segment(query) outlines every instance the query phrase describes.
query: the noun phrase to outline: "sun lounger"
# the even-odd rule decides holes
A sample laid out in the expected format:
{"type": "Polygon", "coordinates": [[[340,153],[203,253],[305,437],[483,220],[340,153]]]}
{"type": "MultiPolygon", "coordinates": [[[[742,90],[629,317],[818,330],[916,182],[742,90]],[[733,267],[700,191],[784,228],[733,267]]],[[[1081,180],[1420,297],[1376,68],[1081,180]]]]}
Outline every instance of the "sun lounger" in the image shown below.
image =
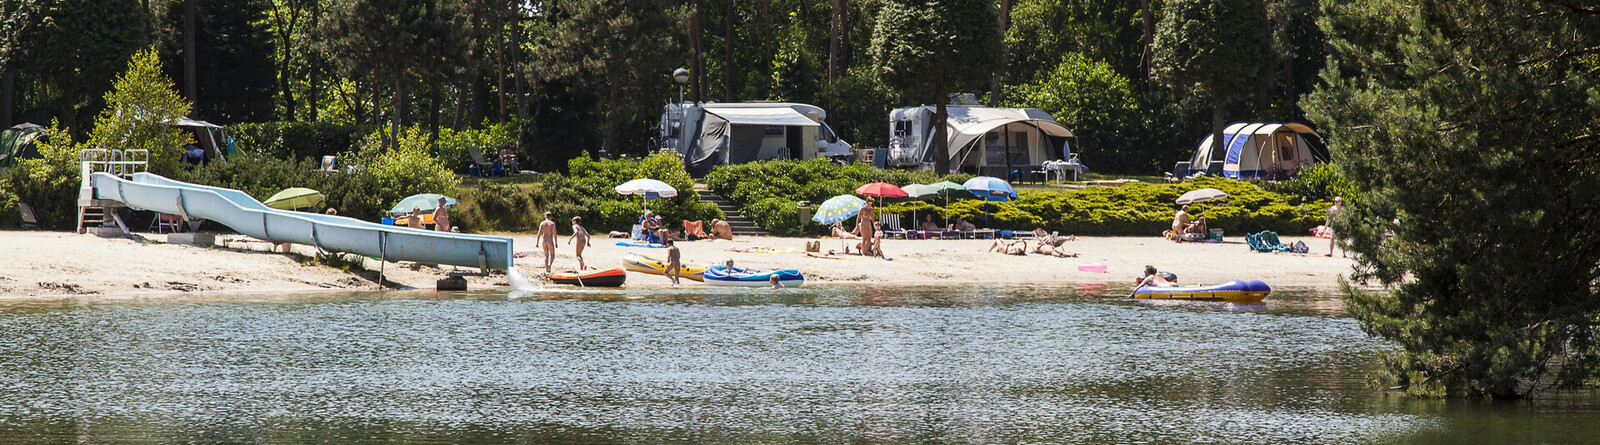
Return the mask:
{"type": "Polygon", "coordinates": [[[890,213],[881,215],[880,226],[885,237],[898,237],[904,239],[909,239],[908,230],[903,229],[900,224],[900,215],[890,213]]]}

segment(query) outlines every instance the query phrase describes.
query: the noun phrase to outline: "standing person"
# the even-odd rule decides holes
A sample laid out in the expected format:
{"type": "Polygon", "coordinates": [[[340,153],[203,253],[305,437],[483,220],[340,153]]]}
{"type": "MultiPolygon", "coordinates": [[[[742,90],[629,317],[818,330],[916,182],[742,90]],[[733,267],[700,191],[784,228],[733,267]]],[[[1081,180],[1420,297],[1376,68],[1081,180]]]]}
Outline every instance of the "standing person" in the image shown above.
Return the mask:
{"type": "Polygon", "coordinates": [[[441,196],[438,200],[438,205],[433,214],[433,217],[436,231],[447,232],[451,231],[451,228],[447,211],[447,198],[441,196]]]}
{"type": "Polygon", "coordinates": [[[861,237],[861,254],[864,256],[876,256],[877,249],[875,243],[877,229],[873,207],[870,201],[863,205],[857,216],[857,224],[855,233],[861,237]]]}
{"type": "Polygon", "coordinates": [[[681,267],[680,260],[680,250],[671,239],[667,239],[662,241],[666,246],[667,250],[666,269],[666,274],[671,280],[674,286],[679,284],[680,269],[681,267]]]}
{"type": "MultiPolygon", "coordinates": [[[[1338,214],[1343,211],[1342,200],[1340,197],[1334,197],[1333,204],[1329,209],[1326,216],[1325,225],[1329,229],[1330,248],[1329,252],[1326,256],[1331,257],[1333,252],[1337,245],[1338,234],[1334,230],[1332,224],[1337,218],[1338,214]]],[[[1348,254],[1342,252],[1340,257],[1344,257],[1348,254]]]]}
{"type": "Polygon", "coordinates": [[[544,221],[540,223],[537,238],[537,242],[544,252],[546,273],[550,274],[555,255],[557,239],[556,227],[553,221],[553,213],[547,211],[544,215],[544,221]]]}
{"type": "MultiPolygon", "coordinates": [[[[575,215],[572,219],[572,226],[573,234],[569,237],[568,244],[575,246],[575,254],[580,264],[580,270],[586,269],[586,267],[582,254],[589,241],[590,235],[581,224],[581,217],[575,215]],[[573,243],[576,239],[576,244],[573,243]]],[[[547,219],[549,214],[547,212],[547,219]]]]}

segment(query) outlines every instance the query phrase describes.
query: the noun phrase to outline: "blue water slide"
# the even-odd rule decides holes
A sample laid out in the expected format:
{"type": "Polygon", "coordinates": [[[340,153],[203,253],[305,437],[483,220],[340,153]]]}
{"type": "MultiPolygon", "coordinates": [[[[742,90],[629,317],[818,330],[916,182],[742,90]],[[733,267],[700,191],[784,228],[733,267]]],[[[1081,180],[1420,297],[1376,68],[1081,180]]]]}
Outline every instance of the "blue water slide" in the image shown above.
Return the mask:
{"type": "Polygon", "coordinates": [[[136,173],[125,179],[105,173],[94,173],[91,179],[96,198],[123,202],[132,209],[182,215],[191,220],[204,219],[220,223],[242,234],[276,243],[296,243],[316,246],[327,251],[352,253],[392,261],[409,261],[506,270],[513,266],[511,238],[430,231],[390,226],[339,216],[273,209],[241,191],[181,182],[150,173],[136,173]]]}

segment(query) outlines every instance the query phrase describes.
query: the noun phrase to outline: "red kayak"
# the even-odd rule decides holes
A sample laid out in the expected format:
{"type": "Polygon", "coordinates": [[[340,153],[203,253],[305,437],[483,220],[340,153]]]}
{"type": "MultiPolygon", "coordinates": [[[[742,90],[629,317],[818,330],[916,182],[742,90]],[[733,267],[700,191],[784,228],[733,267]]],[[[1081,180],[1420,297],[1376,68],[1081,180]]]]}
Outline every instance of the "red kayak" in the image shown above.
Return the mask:
{"type": "Polygon", "coordinates": [[[623,285],[627,276],[623,269],[615,267],[594,269],[579,271],[572,270],[555,272],[549,277],[554,284],[563,284],[587,287],[619,287],[623,285]]]}

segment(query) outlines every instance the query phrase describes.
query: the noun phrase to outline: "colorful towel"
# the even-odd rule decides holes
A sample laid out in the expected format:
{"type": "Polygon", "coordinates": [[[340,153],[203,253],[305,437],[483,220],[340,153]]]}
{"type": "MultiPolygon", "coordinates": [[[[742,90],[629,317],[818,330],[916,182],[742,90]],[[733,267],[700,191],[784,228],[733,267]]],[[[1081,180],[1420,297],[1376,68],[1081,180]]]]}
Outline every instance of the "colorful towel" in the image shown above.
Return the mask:
{"type": "Polygon", "coordinates": [[[617,246],[634,247],[657,248],[665,248],[666,246],[656,243],[650,243],[635,241],[623,241],[615,243],[617,246]]]}
{"type": "Polygon", "coordinates": [[[802,250],[786,249],[780,249],[764,247],[744,247],[742,248],[731,248],[727,251],[746,253],[802,253],[802,250]]]}

